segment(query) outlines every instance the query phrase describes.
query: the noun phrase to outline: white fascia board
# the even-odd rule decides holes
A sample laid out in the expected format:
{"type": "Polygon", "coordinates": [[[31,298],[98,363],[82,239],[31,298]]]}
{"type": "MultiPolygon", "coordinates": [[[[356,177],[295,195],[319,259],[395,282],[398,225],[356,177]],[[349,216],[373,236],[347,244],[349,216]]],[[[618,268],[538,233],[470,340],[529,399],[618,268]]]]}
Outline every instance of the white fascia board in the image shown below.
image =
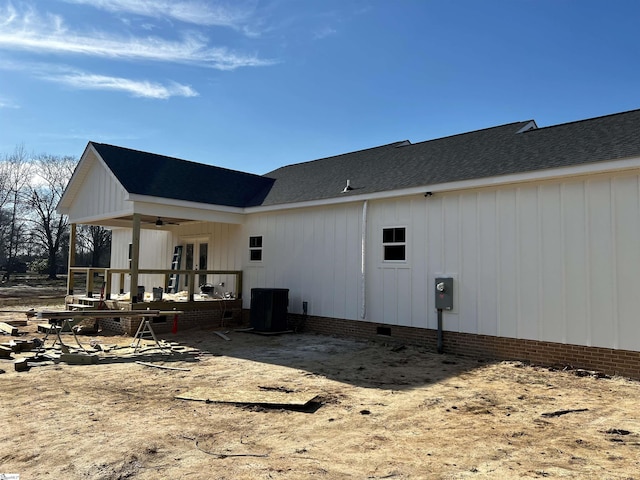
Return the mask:
{"type": "Polygon", "coordinates": [[[133,212],[137,213],[161,217],[175,217],[198,221],[217,222],[239,224],[244,223],[244,212],[242,208],[230,207],[206,204],[165,198],[130,194],[125,200],[133,202],[133,212]]]}
{"type": "Polygon", "coordinates": [[[158,197],[136,194],[128,194],[124,199],[128,201],[155,204],[160,204],[165,206],[170,205],[189,209],[215,211],[229,213],[243,213],[244,209],[239,207],[233,207],[211,204],[206,204],[182,200],[173,199],[162,197],[158,197]]]}
{"type": "Polygon", "coordinates": [[[253,207],[243,209],[248,214],[282,210],[323,206],[382,199],[425,194],[429,192],[434,193],[502,186],[506,185],[533,182],[598,174],[621,172],[640,168],[640,157],[635,157],[619,160],[605,161],[566,167],[553,168],[528,172],[467,180],[422,186],[403,189],[356,195],[350,194],[348,196],[302,202],[253,207]]]}
{"type": "Polygon", "coordinates": [[[91,216],[87,217],[77,218],[70,219],[71,223],[91,225],[90,224],[98,223],[115,219],[119,217],[127,216],[133,214],[133,208],[129,209],[115,212],[108,212],[104,214],[91,216]]]}

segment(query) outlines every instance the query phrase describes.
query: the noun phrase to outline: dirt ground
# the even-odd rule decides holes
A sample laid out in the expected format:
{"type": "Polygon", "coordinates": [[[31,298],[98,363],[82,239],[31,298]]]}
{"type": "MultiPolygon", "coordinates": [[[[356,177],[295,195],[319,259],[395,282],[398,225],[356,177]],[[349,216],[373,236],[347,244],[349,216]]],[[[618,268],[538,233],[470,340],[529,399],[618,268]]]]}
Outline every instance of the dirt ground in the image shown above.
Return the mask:
{"type": "MultiPolygon", "coordinates": [[[[16,373],[12,360],[0,360],[0,427],[0,473],[20,474],[20,480],[33,479],[345,479],[456,479],[549,478],[640,479],[640,383],[621,378],[609,378],[583,371],[565,371],[513,362],[492,363],[428,351],[419,347],[386,342],[366,342],[306,334],[266,336],[230,330],[228,342],[210,330],[190,330],[161,336],[173,346],[172,353],[145,348],[134,354],[129,337],[99,335],[79,337],[86,349],[101,348],[97,365],[72,365],[49,361],[33,363],[29,371],[16,373]],[[173,368],[154,368],[135,361],[173,368]]],[[[20,339],[42,338],[33,319],[21,332],[20,339]]],[[[77,346],[69,333],[62,337],[67,346],[77,346]]],[[[13,353],[14,360],[34,353],[13,353]]],[[[4,318],[24,318],[6,312],[4,318]]],[[[0,335],[0,343],[11,339],[0,335]]]]}

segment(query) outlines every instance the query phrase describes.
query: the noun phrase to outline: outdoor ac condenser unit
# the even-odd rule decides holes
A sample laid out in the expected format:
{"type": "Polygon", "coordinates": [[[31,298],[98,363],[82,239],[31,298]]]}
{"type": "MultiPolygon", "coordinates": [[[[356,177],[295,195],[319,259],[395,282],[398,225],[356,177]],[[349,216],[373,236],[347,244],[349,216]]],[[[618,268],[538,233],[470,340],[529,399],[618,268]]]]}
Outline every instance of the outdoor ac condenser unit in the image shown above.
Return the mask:
{"type": "Polygon", "coordinates": [[[288,305],[288,289],[274,288],[252,288],[251,293],[250,320],[250,325],[255,331],[272,332],[284,331],[288,329],[287,321],[288,305]]]}

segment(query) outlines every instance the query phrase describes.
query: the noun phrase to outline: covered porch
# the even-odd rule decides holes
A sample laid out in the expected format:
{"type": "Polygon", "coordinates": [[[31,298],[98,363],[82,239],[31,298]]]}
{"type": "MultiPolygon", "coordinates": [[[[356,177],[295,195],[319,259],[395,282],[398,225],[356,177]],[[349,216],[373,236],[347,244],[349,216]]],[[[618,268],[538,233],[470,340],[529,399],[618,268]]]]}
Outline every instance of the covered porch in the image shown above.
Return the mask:
{"type": "Polygon", "coordinates": [[[249,174],[109,145],[89,142],[57,208],[58,212],[68,216],[70,225],[67,303],[87,308],[141,309],[154,308],[165,311],[174,308],[186,312],[202,312],[201,319],[206,323],[206,312],[216,313],[233,311],[234,320],[241,321],[243,284],[243,268],[248,252],[243,246],[245,213],[244,206],[253,204],[256,197],[268,190],[273,180],[249,174]],[[111,259],[109,268],[95,268],[76,264],[77,229],[78,225],[97,225],[112,231],[111,259]]]}
{"type": "Polygon", "coordinates": [[[201,220],[201,209],[184,208],[180,211],[170,206],[145,203],[134,204],[139,208],[152,213],[133,213],[116,216],[108,215],[85,224],[98,225],[112,230],[111,267],[89,267],[76,264],[77,230],[84,222],[71,223],[70,234],[66,308],[78,310],[114,310],[114,318],[100,319],[100,327],[121,334],[134,335],[142,318],[133,316],[117,316],[118,311],[144,310],[181,311],[178,319],[169,314],[152,319],[153,329],[159,333],[168,332],[175,328],[214,328],[245,325],[242,307],[243,274],[236,250],[237,237],[241,230],[237,216],[209,214],[210,221],[201,220]],[[185,250],[187,254],[176,257],[177,248],[185,250]],[[172,211],[173,216],[160,216],[160,212],[172,211]]]}
{"type": "MultiPolygon", "coordinates": [[[[179,328],[237,326],[243,323],[242,304],[243,272],[239,269],[216,269],[216,259],[221,257],[223,253],[207,246],[218,244],[221,249],[232,242],[221,242],[219,236],[208,232],[219,230],[235,231],[237,228],[225,227],[215,223],[175,217],[169,218],[135,213],[129,216],[101,220],[91,224],[119,230],[117,243],[112,249],[123,251],[122,242],[128,243],[127,259],[112,250],[112,267],[89,267],[76,264],[77,223],[71,225],[66,305],[67,309],[107,309],[116,311],[143,310],[180,311],[179,328]],[[176,258],[175,249],[179,247],[193,250],[193,245],[188,243],[195,234],[207,248],[199,255],[176,258]],[[142,252],[148,252],[144,263],[142,252]],[[144,235],[149,230],[152,235],[144,235]],[[159,235],[164,240],[158,241],[159,235]]],[[[120,333],[134,335],[141,319],[134,317],[115,317],[101,320],[102,327],[120,333]]],[[[165,316],[153,319],[154,329],[160,332],[172,330],[174,319],[165,316]]]]}

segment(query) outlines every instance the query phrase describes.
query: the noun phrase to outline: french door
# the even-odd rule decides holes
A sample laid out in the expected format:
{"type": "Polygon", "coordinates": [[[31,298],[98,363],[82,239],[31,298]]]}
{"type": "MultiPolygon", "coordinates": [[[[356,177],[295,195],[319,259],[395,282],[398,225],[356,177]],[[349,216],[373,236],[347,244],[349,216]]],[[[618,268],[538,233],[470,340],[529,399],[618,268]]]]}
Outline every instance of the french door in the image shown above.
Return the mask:
{"type": "MultiPolygon", "coordinates": [[[[190,270],[208,270],[208,240],[203,239],[185,241],[185,269],[190,270]]],[[[196,276],[196,287],[207,283],[207,278],[206,274],[200,274],[196,276]]],[[[186,276],[185,281],[185,287],[188,287],[189,283],[189,276],[186,276]]]]}

